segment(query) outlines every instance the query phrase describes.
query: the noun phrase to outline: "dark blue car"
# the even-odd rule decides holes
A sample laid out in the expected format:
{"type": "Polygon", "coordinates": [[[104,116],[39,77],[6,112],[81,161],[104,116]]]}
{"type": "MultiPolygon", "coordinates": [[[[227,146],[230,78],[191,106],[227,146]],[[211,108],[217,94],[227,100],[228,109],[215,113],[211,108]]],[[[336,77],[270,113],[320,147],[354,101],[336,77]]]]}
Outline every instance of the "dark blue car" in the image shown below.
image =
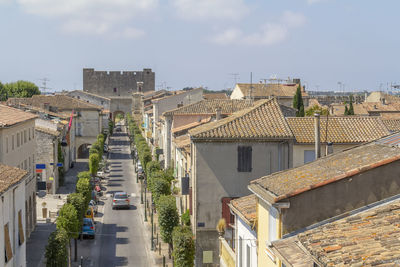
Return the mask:
{"type": "Polygon", "coordinates": [[[95,225],[92,219],[90,218],[84,218],[83,223],[82,230],[81,234],[84,236],[88,236],[94,238],[95,238],[95,225]]]}

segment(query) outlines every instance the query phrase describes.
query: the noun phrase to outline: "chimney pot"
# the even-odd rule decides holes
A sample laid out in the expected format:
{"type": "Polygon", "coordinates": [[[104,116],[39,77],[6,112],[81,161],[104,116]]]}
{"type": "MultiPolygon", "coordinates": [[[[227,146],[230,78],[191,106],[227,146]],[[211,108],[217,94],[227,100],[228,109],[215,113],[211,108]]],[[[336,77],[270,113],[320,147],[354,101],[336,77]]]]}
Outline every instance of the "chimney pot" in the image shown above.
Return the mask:
{"type": "Polygon", "coordinates": [[[216,120],[220,120],[221,119],[222,111],[221,107],[217,107],[216,112],[216,120]]]}
{"type": "Polygon", "coordinates": [[[332,154],[333,152],[333,144],[332,142],[328,142],[327,144],[326,151],[326,155],[332,154]]]}
{"type": "Polygon", "coordinates": [[[321,153],[320,136],[320,115],[319,113],[315,113],[314,115],[315,119],[315,159],[317,159],[321,157],[321,153]]]}

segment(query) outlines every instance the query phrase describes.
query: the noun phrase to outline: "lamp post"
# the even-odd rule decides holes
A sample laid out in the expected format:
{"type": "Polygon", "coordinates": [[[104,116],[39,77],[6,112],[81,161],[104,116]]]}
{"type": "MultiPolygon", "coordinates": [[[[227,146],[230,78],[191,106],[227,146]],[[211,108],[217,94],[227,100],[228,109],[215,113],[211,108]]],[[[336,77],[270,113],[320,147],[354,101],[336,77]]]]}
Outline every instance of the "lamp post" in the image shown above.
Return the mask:
{"type": "Polygon", "coordinates": [[[141,204],[143,204],[143,183],[141,180],[141,204]]]}
{"type": "Polygon", "coordinates": [[[145,184],[145,196],[144,194],[145,198],[145,216],[144,221],[147,222],[147,196],[146,198],[147,188],[145,184]]]}
{"type": "Polygon", "coordinates": [[[154,233],[153,217],[153,205],[152,203],[151,216],[151,251],[154,251],[154,241],[153,243],[154,236],[153,231],[154,233]]]}

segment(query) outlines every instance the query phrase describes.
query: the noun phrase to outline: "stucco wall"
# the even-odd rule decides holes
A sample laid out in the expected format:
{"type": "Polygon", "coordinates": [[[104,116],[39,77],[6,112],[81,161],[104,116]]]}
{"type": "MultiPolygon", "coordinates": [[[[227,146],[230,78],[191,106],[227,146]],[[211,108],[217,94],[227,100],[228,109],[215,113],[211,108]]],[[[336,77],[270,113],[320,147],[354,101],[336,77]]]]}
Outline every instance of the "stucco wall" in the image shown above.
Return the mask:
{"type": "Polygon", "coordinates": [[[80,111],[80,116],[77,117],[76,134],[76,136],[89,137],[96,137],[101,131],[101,118],[99,112],[100,111],[90,110],[82,110],[84,111],[80,111]]]}
{"type": "Polygon", "coordinates": [[[57,189],[59,185],[58,176],[58,171],[56,165],[50,165],[50,163],[58,163],[58,139],[54,136],[40,131],[36,131],[37,150],[36,155],[36,160],[37,164],[45,164],[47,168],[43,170],[41,175],[42,181],[51,184],[51,189],[48,193],[55,194],[57,189]],[[51,177],[53,177],[53,181],[48,180],[51,177]]]}
{"type": "Polygon", "coordinates": [[[243,99],[244,97],[243,93],[242,92],[238,86],[236,85],[230,97],[230,99],[243,99]]]}
{"type": "Polygon", "coordinates": [[[282,214],[283,228],[283,235],[308,226],[312,224],[355,209],[400,193],[400,160],[363,173],[314,189],[293,197],[289,199],[290,205],[290,209],[284,209],[282,214]]]}
{"type": "Polygon", "coordinates": [[[253,231],[239,216],[235,216],[236,234],[235,238],[236,246],[236,267],[247,267],[246,263],[247,263],[247,246],[249,246],[250,250],[249,258],[250,266],[253,267],[257,266],[257,234],[254,229],[253,231]],[[241,240],[241,250],[240,248],[240,244],[239,240],[241,240]],[[239,254],[242,253],[242,255],[239,254]]]}
{"type": "Polygon", "coordinates": [[[26,228],[25,221],[25,180],[18,184],[10,188],[10,189],[3,193],[4,200],[0,202],[0,220],[2,228],[0,232],[0,248],[3,253],[0,253],[0,265],[5,267],[22,266],[26,266],[26,243],[27,238],[25,234],[25,242],[21,245],[18,244],[18,211],[21,210],[22,216],[22,221],[24,232],[26,228]],[[4,225],[8,223],[10,240],[13,256],[11,260],[5,263],[4,230],[4,225]]]}
{"type": "MultiPolygon", "coordinates": [[[[280,144],[277,142],[268,142],[264,143],[195,143],[192,152],[194,155],[192,171],[193,175],[192,187],[195,195],[192,199],[193,203],[194,213],[193,223],[198,235],[203,235],[203,229],[209,231],[214,229],[218,221],[222,216],[222,206],[221,199],[224,197],[240,197],[250,194],[247,185],[253,180],[271,173],[291,167],[292,163],[291,156],[292,150],[291,143],[280,144]],[[237,172],[237,166],[238,158],[237,149],[239,145],[252,146],[252,172],[237,172]],[[196,227],[200,223],[204,223],[204,227],[196,227]],[[279,165],[279,156],[280,154],[281,160],[279,165]]],[[[196,236],[198,248],[196,247],[200,254],[202,250],[211,250],[218,249],[218,247],[207,247],[211,244],[217,244],[216,235],[211,240],[209,235],[207,238],[196,236]],[[201,243],[203,239],[206,243],[201,243]]]]}
{"type": "MultiPolygon", "coordinates": [[[[293,147],[293,167],[297,167],[303,165],[304,165],[304,151],[308,150],[309,151],[314,151],[315,154],[315,147],[313,144],[307,145],[309,144],[294,144],[293,147]]],[[[349,145],[333,144],[333,153],[336,153],[355,146],[356,145],[349,145]]],[[[325,156],[326,154],[326,145],[321,145],[321,156],[325,156]]]]}

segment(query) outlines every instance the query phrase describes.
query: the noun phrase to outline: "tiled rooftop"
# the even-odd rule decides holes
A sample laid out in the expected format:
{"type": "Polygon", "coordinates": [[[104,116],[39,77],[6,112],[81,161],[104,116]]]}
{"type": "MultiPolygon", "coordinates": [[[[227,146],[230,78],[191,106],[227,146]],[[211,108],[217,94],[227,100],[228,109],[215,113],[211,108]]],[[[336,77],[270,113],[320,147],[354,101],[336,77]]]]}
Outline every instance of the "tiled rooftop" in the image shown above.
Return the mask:
{"type": "Polygon", "coordinates": [[[356,147],[348,150],[330,155],[301,166],[269,175],[252,181],[249,186],[250,189],[270,198],[269,201],[276,202],[304,192],[357,174],[392,162],[400,159],[400,148],[381,144],[375,142],[356,147]]]}
{"type": "Polygon", "coordinates": [[[211,121],[211,117],[206,117],[208,118],[204,118],[199,121],[194,122],[183,125],[179,127],[174,128],[172,129],[172,133],[177,133],[181,131],[188,130],[203,124],[211,121]]]}
{"type": "MultiPolygon", "coordinates": [[[[240,89],[243,95],[246,97],[249,95],[250,88],[253,87],[252,96],[253,97],[267,97],[271,96],[288,97],[292,97],[295,95],[298,85],[299,84],[263,84],[257,83],[253,84],[247,83],[238,83],[237,85],[240,89]]],[[[308,96],[307,92],[302,91],[302,96],[308,96]]]]}
{"type": "Polygon", "coordinates": [[[400,131],[400,119],[382,119],[382,120],[384,124],[387,128],[388,130],[392,132],[396,132],[400,131]]]}
{"type": "MultiPolygon", "coordinates": [[[[381,205],[352,215],[333,222],[324,224],[313,229],[300,233],[297,237],[301,245],[304,249],[304,254],[310,254],[320,266],[398,266],[400,262],[400,201],[399,199],[381,205]]],[[[281,241],[275,242],[280,243],[281,241]]]]}
{"type": "Polygon", "coordinates": [[[64,95],[35,95],[31,98],[12,98],[8,99],[7,103],[13,105],[18,105],[19,103],[33,106],[42,108],[44,104],[49,104],[49,106],[58,108],[60,111],[65,110],[70,110],[74,109],[79,110],[100,110],[103,108],[97,105],[91,104],[81,100],[71,97],[64,95]]]}
{"type": "Polygon", "coordinates": [[[60,134],[60,132],[59,131],[55,131],[51,129],[43,127],[37,126],[35,126],[35,130],[39,131],[40,132],[44,133],[58,137],[60,134]]]}
{"type": "Polygon", "coordinates": [[[195,103],[183,106],[179,108],[168,111],[163,113],[164,116],[182,115],[205,114],[216,114],[217,108],[221,108],[222,114],[231,114],[237,111],[253,106],[253,105],[250,101],[244,100],[217,99],[213,99],[211,100],[202,100],[195,103]]]}
{"type": "Polygon", "coordinates": [[[231,201],[229,205],[230,205],[231,209],[247,223],[251,225],[254,223],[257,217],[256,209],[257,205],[257,199],[256,195],[253,194],[248,196],[238,198],[231,201]]]}
{"type": "Polygon", "coordinates": [[[279,105],[275,99],[263,100],[255,102],[255,106],[237,112],[226,118],[202,125],[189,131],[192,139],[212,140],[237,139],[257,140],[286,139],[292,139],[293,137],[292,133],[283,115],[279,105]]]}
{"type": "Polygon", "coordinates": [[[21,181],[27,173],[26,171],[18,168],[0,164],[0,193],[6,192],[8,188],[21,181]]]}
{"type": "MultiPolygon", "coordinates": [[[[332,115],[339,116],[344,116],[345,110],[345,105],[343,104],[334,104],[330,105],[330,110],[332,114],[332,115]]],[[[357,115],[369,116],[369,114],[366,108],[361,104],[353,104],[354,114],[357,115]]],[[[348,107],[350,106],[348,105],[347,105],[348,107]]]]}
{"type": "Polygon", "coordinates": [[[27,112],[11,107],[3,105],[0,105],[0,127],[12,126],[18,123],[37,118],[37,115],[27,112]]]}
{"type": "Polygon", "coordinates": [[[80,93],[83,94],[90,96],[97,97],[95,98],[100,98],[104,100],[108,101],[112,100],[110,98],[106,97],[96,94],[90,93],[86,91],[80,90],[76,90],[69,92],[65,95],[68,95],[74,92],[80,93]]]}
{"type": "MultiPolygon", "coordinates": [[[[326,116],[320,116],[320,132],[321,142],[346,143],[358,143],[369,142],[390,134],[389,130],[387,129],[385,125],[379,117],[356,116],[334,117],[329,117],[327,120],[326,116]],[[326,130],[328,130],[328,135],[326,139],[326,130]],[[326,127],[328,121],[328,128],[326,127]]],[[[294,135],[298,143],[315,143],[315,117],[292,117],[287,119],[288,124],[294,135]]]]}
{"type": "Polygon", "coordinates": [[[187,135],[184,135],[174,138],[173,142],[174,142],[177,148],[183,148],[189,146],[190,146],[190,137],[187,135]]]}
{"type": "Polygon", "coordinates": [[[209,93],[207,94],[203,94],[203,98],[207,100],[216,99],[229,99],[227,95],[225,94],[227,93],[209,93]]]}

